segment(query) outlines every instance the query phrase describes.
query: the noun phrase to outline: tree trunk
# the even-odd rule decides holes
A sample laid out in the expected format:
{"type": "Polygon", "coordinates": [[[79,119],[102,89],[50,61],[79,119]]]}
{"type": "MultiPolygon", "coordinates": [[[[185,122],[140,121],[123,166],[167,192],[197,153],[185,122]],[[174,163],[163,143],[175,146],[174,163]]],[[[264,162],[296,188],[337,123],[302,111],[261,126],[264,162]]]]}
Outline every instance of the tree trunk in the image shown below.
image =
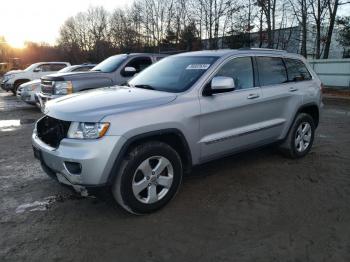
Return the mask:
{"type": "Polygon", "coordinates": [[[323,59],[328,59],[330,48],[331,40],[334,28],[335,21],[338,7],[339,3],[339,0],[335,0],[333,8],[333,10],[332,11],[331,3],[328,3],[329,7],[330,17],[329,27],[328,28],[326,42],[325,47],[323,59]]]}
{"type": "Polygon", "coordinates": [[[259,39],[260,43],[259,44],[259,48],[261,48],[263,43],[262,31],[263,29],[262,30],[263,22],[263,12],[261,8],[260,14],[259,29],[259,39]]]}
{"type": "Polygon", "coordinates": [[[317,11],[316,28],[316,59],[320,59],[320,55],[321,37],[321,0],[317,0],[317,11]]]}
{"type": "Polygon", "coordinates": [[[302,38],[301,55],[303,55],[306,59],[307,57],[307,15],[306,0],[303,0],[302,3],[302,38]]]}

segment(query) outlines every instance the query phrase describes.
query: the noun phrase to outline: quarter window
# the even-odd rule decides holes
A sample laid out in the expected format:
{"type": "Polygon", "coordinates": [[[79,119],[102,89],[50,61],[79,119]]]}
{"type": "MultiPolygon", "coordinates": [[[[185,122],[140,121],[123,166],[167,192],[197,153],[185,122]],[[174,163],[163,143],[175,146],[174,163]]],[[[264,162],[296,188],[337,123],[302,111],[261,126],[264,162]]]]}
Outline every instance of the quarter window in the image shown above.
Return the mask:
{"type": "Polygon", "coordinates": [[[238,58],[235,58],[223,65],[217,73],[216,76],[221,76],[230,77],[234,79],[235,85],[235,89],[237,90],[241,89],[252,88],[254,85],[254,76],[252,64],[252,61],[250,57],[242,57],[238,58]]]}
{"type": "Polygon", "coordinates": [[[279,84],[288,82],[287,81],[287,76],[286,69],[285,67],[282,59],[277,57],[256,57],[259,72],[259,76],[260,84],[263,86],[279,84]]]}
{"type": "Polygon", "coordinates": [[[299,81],[310,80],[311,78],[311,76],[305,65],[302,61],[294,59],[285,59],[285,62],[287,67],[288,77],[288,81],[294,81],[292,82],[299,81]]]}

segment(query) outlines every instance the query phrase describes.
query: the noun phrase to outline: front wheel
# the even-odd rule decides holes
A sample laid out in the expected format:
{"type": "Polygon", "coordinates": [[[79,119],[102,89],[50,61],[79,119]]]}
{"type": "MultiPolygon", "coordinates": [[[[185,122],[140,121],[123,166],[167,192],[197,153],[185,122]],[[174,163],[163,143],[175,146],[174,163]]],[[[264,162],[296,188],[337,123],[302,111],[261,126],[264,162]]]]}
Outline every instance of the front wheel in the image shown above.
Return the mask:
{"type": "Polygon", "coordinates": [[[181,183],[182,177],[182,165],[181,158],[175,150],[167,144],[160,142],[150,142],[140,145],[131,150],[124,160],[113,184],[112,191],[115,199],[119,205],[129,212],[136,214],[143,214],[155,211],[166,205],[175,195],[181,183]]]}
{"type": "Polygon", "coordinates": [[[282,152],[287,156],[291,158],[300,158],[306,155],[310,150],[314,141],[315,127],[313,119],[311,116],[305,113],[300,113],[296,118],[285,141],[281,146],[282,152]]]}

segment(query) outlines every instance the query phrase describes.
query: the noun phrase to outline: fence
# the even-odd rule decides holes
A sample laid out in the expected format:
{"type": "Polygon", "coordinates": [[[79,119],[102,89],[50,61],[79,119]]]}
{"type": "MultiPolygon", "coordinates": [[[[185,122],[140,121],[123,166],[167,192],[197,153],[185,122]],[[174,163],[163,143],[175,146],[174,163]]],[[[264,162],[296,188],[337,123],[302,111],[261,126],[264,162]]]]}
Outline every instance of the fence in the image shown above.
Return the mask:
{"type": "Polygon", "coordinates": [[[313,69],[317,74],[325,86],[329,87],[344,88],[350,88],[350,59],[321,59],[317,60],[308,60],[308,61],[313,69]]]}

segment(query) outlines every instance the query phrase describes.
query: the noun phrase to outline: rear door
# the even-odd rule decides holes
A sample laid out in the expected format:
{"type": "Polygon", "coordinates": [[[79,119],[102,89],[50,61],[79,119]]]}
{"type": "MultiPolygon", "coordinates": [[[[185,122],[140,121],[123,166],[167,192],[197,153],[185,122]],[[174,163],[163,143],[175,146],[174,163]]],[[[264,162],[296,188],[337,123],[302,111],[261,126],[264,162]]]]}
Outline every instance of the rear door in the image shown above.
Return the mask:
{"type": "MultiPolygon", "coordinates": [[[[259,130],[258,129],[261,116],[260,115],[262,107],[261,100],[261,91],[254,81],[254,76],[253,61],[250,56],[233,58],[223,64],[216,73],[215,76],[220,76],[233,77],[235,84],[235,90],[231,92],[221,93],[208,96],[200,96],[201,115],[200,118],[200,135],[201,161],[205,161],[252,145],[256,143],[261,139],[259,130]]],[[[210,83],[211,79],[207,82],[210,83]]]]}
{"type": "Polygon", "coordinates": [[[287,68],[289,85],[289,92],[293,92],[297,96],[303,95],[303,105],[309,102],[314,101],[314,97],[316,96],[319,91],[319,86],[315,80],[312,77],[310,73],[304,63],[304,62],[298,59],[290,58],[285,58],[284,60],[287,68]]]}
{"type": "Polygon", "coordinates": [[[301,103],[302,98],[294,84],[288,80],[287,68],[282,57],[276,56],[256,56],[256,62],[259,73],[259,79],[263,96],[262,100],[264,104],[264,108],[261,115],[264,121],[269,121],[271,124],[268,135],[271,140],[278,140],[282,138],[282,134],[285,134],[286,129],[289,127],[291,118],[299,104],[301,103]]]}

